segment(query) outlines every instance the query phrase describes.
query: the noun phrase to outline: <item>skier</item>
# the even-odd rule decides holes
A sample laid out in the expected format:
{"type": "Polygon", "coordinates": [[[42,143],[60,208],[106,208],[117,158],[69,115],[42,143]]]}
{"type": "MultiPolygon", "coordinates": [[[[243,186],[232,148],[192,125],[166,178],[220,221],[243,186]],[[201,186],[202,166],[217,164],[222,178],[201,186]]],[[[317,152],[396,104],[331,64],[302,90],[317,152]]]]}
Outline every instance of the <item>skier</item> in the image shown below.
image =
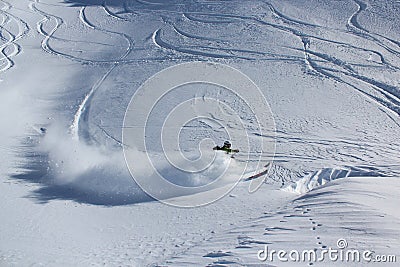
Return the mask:
{"type": "Polygon", "coordinates": [[[233,153],[237,153],[240,151],[237,149],[231,149],[231,143],[229,141],[225,141],[223,146],[222,147],[218,146],[214,147],[213,150],[220,150],[224,151],[228,154],[233,153]]]}

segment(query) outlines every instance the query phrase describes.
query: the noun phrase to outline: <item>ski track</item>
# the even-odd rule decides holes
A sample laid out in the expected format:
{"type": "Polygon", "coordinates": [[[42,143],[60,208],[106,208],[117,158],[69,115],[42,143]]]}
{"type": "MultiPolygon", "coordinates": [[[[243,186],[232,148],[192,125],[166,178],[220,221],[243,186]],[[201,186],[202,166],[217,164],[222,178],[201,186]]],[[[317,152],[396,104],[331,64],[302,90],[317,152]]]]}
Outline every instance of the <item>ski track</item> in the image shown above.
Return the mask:
{"type": "Polygon", "coordinates": [[[122,17],[115,13],[111,11],[109,7],[107,5],[107,0],[104,0],[103,4],[102,2],[102,7],[105,12],[106,13],[111,17],[112,17],[119,20],[127,21],[127,19],[122,17]]]}
{"type": "Polygon", "coordinates": [[[391,48],[387,45],[385,44],[376,37],[374,36],[382,37],[386,40],[390,41],[398,46],[398,42],[393,42],[391,39],[384,37],[381,35],[374,34],[368,31],[361,26],[358,22],[358,17],[362,12],[366,10],[367,6],[367,4],[359,0],[353,0],[354,4],[355,2],[357,6],[357,11],[353,13],[353,14],[349,19],[347,24],[350,31],[351,31],[356,35],[357,35],[366,39],[369,39],[373,41],[378,45],[385,49],[389,52],[397,56],[398,57],[400,56],[400,52],[396,50],[391,48]]]}
{"type": "Polygon", "coordinates": [[[97,125],[97,126],[107,137],[108,138],[114,141],[121,147],[123,147],[124,144],[123,144],[121,140],[119,140],[113,136],[106,130],[101,125],[97,125]]]}
{"type": "Polygon", "coordinates": [[[86,17],[85,10],[86,10],[86,6],[85,6],[81,8],[79,12],[79,18],[82,23],[87,27],[94,30],[95,29],[97,28],[92,24],[90,23],[86,17]]]}
{"type": "Polygon", "coordinates": [[[2,17],[2,22],[0,26],[0,36],[4,43],[0,45],[0,51],[1,55],[0,62],[0,73],[4,72],[12,68],[15,64],[12,58],[16,56],[22,52],[22,46],[17,42],[26,36],[30,30],[29,26],[25,21],[9,12],[13,7],[11,4],[3,0],[0,0],[0,3],[4,6],[0,9],[0,13],[2,17]],[[6,28],[6,26],[12,23],[16,24],[18,28],[18,32],[14,33],[6,28]]]}
{"type": "Polygon", "coordinates": [[[199,51],[177,46],[174,45],[162,40],[161,36],[162,32],[162,29],[159,29],[154,32],[153,37],[153,41],[156,46],[164,49],[171,50],[177,52],[191,55],[195,56],[199,56],[208,58],[225,59],[237,59],[250,60],[254,60],[254,58],[238,56],[231,55],[225,54],[220,54],[210,53],[199,51]]]}
{"type": "Polygon", "coordinates": [[[31,3],[29,4],[29,8],[34,12],[43,17],[43,19],[38,22],[37,23],[37,30],[40,34],[44,36],[44,38],[41,43],[41,46],[44,51],[50,54],[52,54],[58,56],[63,56],[67,57],[67,55],[64,55],[51,48],[50,44],[49,43],[50,39],[52,38],[54,34],[61,26],[64,22],[62,18],[53,15],[45,12],[36,7],[39,4],[41,4],[40,0],[31,0],[31,3]],[[45,24],[50,23],[55,22],[54,26],[50,32],[48,33],[43,29],[45,24]]]}
{"type": "Polygon", "coordinates": [[[91,89],[85,97],[79,106],[77,111],[75,114],[73,122],[70,128],[72,134],[75,139],[79,139],[79,131],[81,127],[84,131],[83,135],[85,136],[87,142],[90,140],[90,136],[88,122],[88,117],[90,108],[91,100],[98,89],[104,81],[112,72],[116,68],[120,62],[119,61],[123,60],[130,54],[133,49],[134,45],[132,38],[127,35],[123,33],[116,32],[102,29],[92,24],[87,18],[85,12],[86,6],[81,8],[79,17],[83,24],[90,28],[94,30],[99,30],[103,32],[115,34],[119,35],[125,38],[128,43],[128,48],[127,46],[126,51],[110,68],[91,89]],[[86,125],[84,126],[80,124],[86,125]]]}
{"type": "Polygon", "coordinates": [[[184,31],[180,29],[175,26],[173,26],[174,31],[178,33],[178,34],[188,38],[195,39],[204,40],[212,42],[216,42],[224,44],[229,43],[229,41],[228,40],[224,40],[210,37],[206,37],[192,34],[185,32],[184,31]]]}
{"type": "Polygon", "coordinates": [[[288,24],[292,24],[302,26],[317,27],[321,27],[320,25],[312,24],[302,21],[291,18],[278,11],[271,3],[267,2],[265,2],[274,16],[279,19],[280,19],[288,24]]]}
{"type": "MultiPolygon", "coordinates": [[[[379,82],[367,77],[358,74],[352,71],[341,71],[337,69],[331,69],[319,66],[307,55],[307,63],[314,72],[324,77],[335,80],[339,82],[344,83],[350,86],[363,94],[372,100],[379,105],[384,107],[398,116],[400,115],[400,108],[399,103],[400,100],[397,95],[399,92],[397,87],[392,86],[379,82]],[[353,83],[346,82],[338,76],[336,76],[332,73],[339,73],[352,78],[352,79],[366,84],[375,91],[381,93],[385,98],[374,96],[359,87],[353,83]]],[[[318,57],[339,67],[343,67],[343,63],[329,57],[329,56],[319,53],[307,51],[312,54],[318,57]]]]}
{"type": "MultiPolygon", "coordinates": [[[[378,90],[382,93],[397,105],[400,104],[400,100],[398,97],[399,91],[397,87],[386,84],[356,73],[350,64],[335,58],[323,53],[320,53],[309,50],[306,52],[315,56],[327,62],[334,64],[340,68],[344,69],[344,71],[336,70],[335,71],[348,75],[359,81],[364,82],[378,90]]],[[[317,71],[313,66],[313,70],[317,71]]]]}
{"type": "MultiPolygon", "coordinates": [[[[79,19],[84,26],[90,29],[102,32],[109,35],[117,35],[125,39],[127,46],[124,53],[120,57],[113,60],[94,60],[78,57],[53,49],[49,42],[52,40],[60,40],[64,42],[84,42],[82,41],[76,41],[53,36],[57,32],[64,23],[63,18],[45,12],[37,8],[37,4],[41,4],[40,0],[32,0],[35,1],[30,4],[30,9],[35,12],[44,17],[37,25],[37,30],[41,35],[45,37],[42,42],[42,48],[45,52],[84,64],[97,65],[112,65],[117,63],[128,64],[133,62],[150,61],[152,60],[157,61],[163,61],[166,59],[160,58],[143,58],[127,60],[125,59],[132,51],[134,46],[134,42],[132,38],[126,34],[108,30],[97,27],[88,20],[85,13],[86,11],[86,5],[79,10],[79,19]],[[52,21],[56,22],[55,26],[49,33],[44,30],[44,25],[52,21]]],[[[112,45],[109,44],[97,43],[98,44],[111,47],[112,45]]],[[[85,42],[88,43],[95,43],[97,42],[85,42]]]]}
{"type": "MultiPolygon", "coordinates": [[[[351,82],[347,82],[342,78],[331,73],[339,73],[340,71],[333,69],[321,67],[319,66],[313,61],[308,58],[307,62],[313,71],[319,75],[328,79],[331,79],[340,83],[346,84],[377,104],[385,109],[384,113],[392,120],[394,119],[387,113],[390,112],[398,117],[400,115],[398,106],[389,100],[387,100],[384,98],[376,96],[369,92],[361,88],[354,83],[357,77],[351,74],[345,72],[341,72],[342,74],[351,78],[352,80],[351,82]]],[[[380,91],[380,89],[376,87],[369,84],[372,88],[374,90],[380,91]]]]}
{"type": "MultiPolygon", "coordinates": [[[[287,62],[292,61],[302,62],[300,61],[302,60],[298,57],[288,55],[272,53],[254,50],[239,49],[233,48],[228,48],[208,46],[197,45],[192,48],[200,48],[210,50],[215,50],[230,53],[228,54],[234,55],[237,53],[245,54],[249,55],[253,55],[253,57],[248,57],[244,58],[237,57],[237,59],[256,60],[274,60],[287,62]],[[254,57],[255,56],[268,56],[266,57],[254,57]]],[[[217,44],[222,44],[229,45],[229,41],[215,38],[196,35],[191,34],[184,31],[178,28],[177,26],[173,25],[174,31],[180,35],[187,38],[194,39],[204,40],[210,42],[217,42],[217,44]]],[[[156,31],[153,35],[153,41],[157,46],[163,48],[157,42],[154,38],[156,38],[156,31]]],[[[217,58],[222,55],[218,54],[218,57],[213,58],[217,58]]],[[[171,49],[170,45],[167,46],[171,49]]],[[[191,51],[185,51],[189,53],[191,51]]],[[[194,55],[193,52],[190,54],[194,55]]]]}

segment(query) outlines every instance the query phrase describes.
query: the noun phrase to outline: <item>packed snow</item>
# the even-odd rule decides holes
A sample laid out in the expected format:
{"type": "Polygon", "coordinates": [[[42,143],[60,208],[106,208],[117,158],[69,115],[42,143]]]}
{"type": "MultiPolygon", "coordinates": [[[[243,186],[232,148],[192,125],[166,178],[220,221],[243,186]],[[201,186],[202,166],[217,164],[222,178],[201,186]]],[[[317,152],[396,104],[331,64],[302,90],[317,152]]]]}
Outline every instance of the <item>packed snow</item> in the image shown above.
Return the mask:
{"type": "Polygon", "coordinates": [[[1,197],[0,266],[249,266],[314,265],[319,266],[368,264],[365,258],[359,262],[329,259],[300,261],[265,258],[267,250],[312,250],[318,254],[327,249],[371,251],[370,264],[395,265],[400,259],[399,191],[400,181],[400,1],[347,0],[329,1],[150,0],[0,0],[0,151],[1,197]],[[194,62],[229,67],[243,74],[260,90],[261,96],[249,87],[243,87],[240,94],[217,84],[185,84],[158,96],[155,91],[140,91],[143,85],[158,73],[175,66],[194,62]],[[192,188],[191,194],[162,189],[154,180],[157,172],[178,187],[192,188]],[[241,151],[232,158],[224,152],[216,152],[211,149],[229,139],[241,151]],[[152,188],[160,192],[160,202],[149,196],[133,176],[141,177],[152,188]],[[129,147],[123,132],[129,128],[135,142],[147,141],[144,147],[129,147]],[[144,98],[131,107],[133,96],[143,94],[144,98]],[[135,157],[127,159],[124,149],[135,151],[135,157]],[[148,124],[138,126],[131,122],[144,118],[148,124]],[[157,171],[151,170],[145,160],[148,156],[157,171]],[[213,160],[206,168],[199,159],[213,160]],[[202,204],[188,209],[187,202],[202,204]],[[126,116],[126,110],[134,110],[133,117],[126,116]],[[225,178],[215,182],[222,172],[225,178]],[[268,174],[257,178],[262,170],[268,174]],[[215,200],[204,205],[207,198],[215,200]],[[247,182],[245,177],[257,177],[247,182]],[[176,141],[176,146],[165,147],[176,141]]]}

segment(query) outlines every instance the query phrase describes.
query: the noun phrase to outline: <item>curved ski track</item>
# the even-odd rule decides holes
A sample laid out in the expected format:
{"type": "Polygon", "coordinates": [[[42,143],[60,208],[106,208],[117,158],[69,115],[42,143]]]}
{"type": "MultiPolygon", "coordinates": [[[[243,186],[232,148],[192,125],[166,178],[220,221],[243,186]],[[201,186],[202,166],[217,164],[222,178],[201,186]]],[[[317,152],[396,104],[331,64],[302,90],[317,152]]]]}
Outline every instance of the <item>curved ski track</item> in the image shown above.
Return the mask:
{"type": "MultiPolygon", "coordinates": [[[[133,48],[134,43],[131,37],[123,33],[116,32],[102,29],[96,26],[90,22],[86,16],[85,11],[86,7],[82,7],[80,11],[80,15],[79,17],[82,23],[86,26],[94,30],[99,30],[107,33],[118,34],[125,38],[128,42],[128,46],[125,53],[118,59],[100,79],[97,83],[95,83],[83,100],[79,106],[78,110],[75,114],[73,122],[70,128],[74,138],[79,139],[79,131],[82,127],[84,132],[84,137],[86,141],[90,140],[90,135],[88,127],[88,116],[90,108],[91,101],[95,93],[104,81],[110,74],[118,65],[120,60],[124,60],[131,52],[133,48]]],[[[106,6],[103,2],[103,8],[106,6]]],[[[114,138],[111,139],[115,140],[114,138]]],[[[106,135],[108,137],[110,136],[106,135]]]]}
{"type": "MultiPolygon", "coordinates": [[[[133,45],[133,39],[126,34],[103,29],[99,27],[92,25],[86,17],[85,11],[87,7],[82,7],[79,12],[79,18],[82,24],[91,29],[100,31],[106,34],[113,35],[118,35],[125,39],[128,45],[126,52],[118,58],[114,60],[93,60],[89,59],[81,58],[53,49],[49,42],[53,39],[69,41],[65,39],[57,37],[54,37],[55,32],[65,23],[62,18],[52,14],[47,13],[38,8],[37,5],[42,3],[38,0],[34,0],[30,5],[30,9],[43,17],[44,18],[37,23],[37,30],[44,38],[42,41],[42,48],[45,52],[66,58],[75,61],[82,63],[89,64],[113,64],[122,60],[132,51],[133,45]],[[44,25],[48,23],[54,23],[54,28],[49,32],[44,31],[44,25]]],[[[72,40],[68,40],[71,42],[74,42],[72,40]]]]}
{"type": "Polygon", "coordinates": [[[18,55],[22,50],[22,46],[17,42],[26,36],[30,30],[29,26],[25,21],[9,12],[8,11],[14,7],[11,4],[3,0],[0,0],[0,5],[3,5],[0,9],[0,13],[2,20],[0,27],[0,73],[4,72],[8,70],[14,66],[14,62],[12,58],[18,55]],[[13,32],[7,29],[7,25],[11,24],[13,23],[18,26],[18,32],[13,32]]]}

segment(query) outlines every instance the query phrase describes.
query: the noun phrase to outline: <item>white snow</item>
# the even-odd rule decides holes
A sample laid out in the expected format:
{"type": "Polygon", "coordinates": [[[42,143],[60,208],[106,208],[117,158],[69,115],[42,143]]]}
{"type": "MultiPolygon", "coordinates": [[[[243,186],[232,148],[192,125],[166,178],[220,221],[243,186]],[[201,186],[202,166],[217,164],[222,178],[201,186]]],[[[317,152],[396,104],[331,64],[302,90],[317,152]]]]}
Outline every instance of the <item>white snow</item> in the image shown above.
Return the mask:
{"type": "MultiPolygon", "coordinates": [[[[256,253],[267,245],[270,249],[301,250],[336,248],[337,239],[345,239],[351,249],[372,250],[375,254],[400,256],[399,224],[400,156],[400,60],[400,1],[345,0],[341,1],[240,1],[74,0],[0,0],[0,150],[2,157],[0,164],[0,266],[216,266],[285,265],[281,262],[260,262],[256,253]],[[261,107],[262,99],[248,91],[244,100],[228,90],[212,85],[181,86],[162,96],[149,117],[147,137],[149,153],[138,154],[137,167],[142,167],[141,176],[151,178],[154,174],[140,158],[150,155],[158,168],[178,185],[192,187],[209,183],[229,166],[227,179],[206,191],[200,189],[187,196],[171,191],[163,195],[174,206],[228,191],[237,182],[249,155],[251,165],[261,155],[261,167],[274,158],[265,182],[255,193],[249,194],[249,182],[241,181],[221,199],[208,205],[195,208],[178,208],[155,201],[143,192],[131,177],[122,152],[122,130],[125,112],[133,95],[144,82],[158,72],[173,65],[194,61],[207,61],[232,66],[248,76],[260,88],[271,109],[277,129],[263,129],[263,134],[257,134],[256,120],[258,116],[245,102],[261,107]],[[233,146],[241,150],[235,160],[218,153],[214,167],[200,174],[183,175],[169,164],[161,148],[161,129],[168,114],[182,103],[187,103],[193,113],[203,117],[188,122],[179,129],[179,136],[166,136],[167,140],[179,140],[179,151],[170,151],[172,161],[182,156],[194,160],[206,149],[229,138],[229,131],[234,133],[233,146]],[[277,151],[261,151],[257,145],[261,141],[275,140],[277,151]],[[248,130],[246,136],[239,131],[244,127],[248,130]],[[244,144],[243,139],[248,136],[249,143],[244,144]]],[[[344,265],[348,262],[312,262],[318,266],[344,265]]],[[[197,167],[178,160],[186,169],[197,167]]]]}

